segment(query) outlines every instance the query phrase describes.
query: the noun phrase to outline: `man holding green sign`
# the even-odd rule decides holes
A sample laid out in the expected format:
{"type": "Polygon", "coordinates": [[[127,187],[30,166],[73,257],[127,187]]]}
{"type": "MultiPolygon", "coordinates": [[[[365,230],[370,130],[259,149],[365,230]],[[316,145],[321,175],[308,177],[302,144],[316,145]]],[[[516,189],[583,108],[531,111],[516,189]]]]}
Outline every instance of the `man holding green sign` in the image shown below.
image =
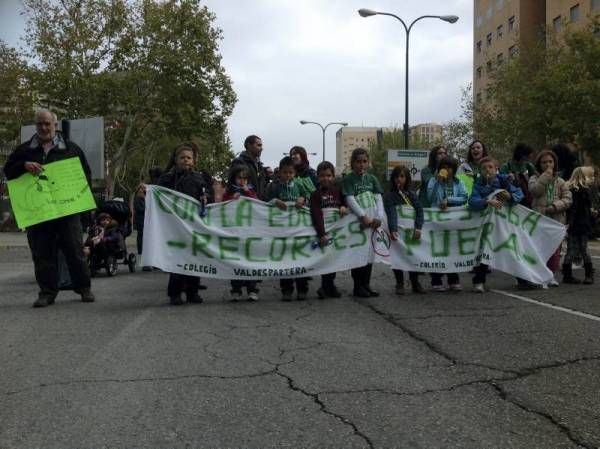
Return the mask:
{"type": "Polygon", "coordinates": [[[27,227],[27,234],[35,269],[35,274],[40,290],[33,307],[43,307],[53,304],[58,293],[58,281],[57,252],[59,248],[64,254],[72,280],[73,289],[80,294],[83,302],[91,302],[95,300],[90,288],[90,274],[83,251],[82,231],[79,213],[96,207],[89,187],[91,172],[83,151],[75,144],[56,132],[57,117],[49,110],[41,110],[36,113],[35,121],[37,133],[28,141],[18,146],[8,159],[4,168],[7,177],[11,202],[19,227],[27,227]]]}

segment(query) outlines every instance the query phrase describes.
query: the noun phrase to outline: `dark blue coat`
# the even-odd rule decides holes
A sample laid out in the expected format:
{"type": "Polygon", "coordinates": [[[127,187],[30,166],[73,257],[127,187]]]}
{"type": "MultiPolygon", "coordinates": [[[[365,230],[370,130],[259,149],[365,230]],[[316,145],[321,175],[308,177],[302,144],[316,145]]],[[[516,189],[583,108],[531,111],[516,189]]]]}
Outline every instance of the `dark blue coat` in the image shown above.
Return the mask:
{"type": "Polygon", "coordinates": [[[490,194],[497,190],[505,190],[509,192],[511,196],[511,202],[517,204],[521,202],[524,196],[522,190],[514,185],[508,175],[504,174],[496,174],[490,183],[483,177],[481,177],[474,183],[472,193],[468,203],[470,209],[475,210],[484,210],[487,206],[487,201],[490,194]]]}

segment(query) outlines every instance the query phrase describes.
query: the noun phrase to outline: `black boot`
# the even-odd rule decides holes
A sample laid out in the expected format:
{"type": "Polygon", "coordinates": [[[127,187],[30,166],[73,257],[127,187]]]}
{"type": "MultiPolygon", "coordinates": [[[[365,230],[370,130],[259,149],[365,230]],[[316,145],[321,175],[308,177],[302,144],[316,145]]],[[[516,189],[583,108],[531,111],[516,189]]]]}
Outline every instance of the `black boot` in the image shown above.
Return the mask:
{"type": "MultiPolygon", "coordinates": [[[[581,284],[581,280],[574,278],[572,272],[572,266],[570,263],[566,263],[562,265],[563,279],[563,283],[568,284],[581,284]]],[[[586,271],[586,275],[587,277],[587,273],[586,271]]]]}
{"type": "Polygon", "coordinates": [[[583,282],[583,284],[589,285],[594,283],[594,278],[593,271],[594,271],[592,263],[591,262],[589,263],[585,263],[584,266],[585,274],[585,278],[583,282]]]}

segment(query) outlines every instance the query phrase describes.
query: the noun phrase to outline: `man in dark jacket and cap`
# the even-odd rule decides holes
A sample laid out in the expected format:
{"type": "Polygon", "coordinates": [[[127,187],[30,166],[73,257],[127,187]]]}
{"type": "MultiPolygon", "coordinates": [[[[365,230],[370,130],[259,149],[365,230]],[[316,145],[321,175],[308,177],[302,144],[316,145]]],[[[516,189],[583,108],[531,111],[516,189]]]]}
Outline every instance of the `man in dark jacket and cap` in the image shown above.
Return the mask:
{"type": "Polygon", "coordinates": [[[260,161],[260,156],[262,152],[263,148],[262,140],[257,135],[249,135],[244,142],[245,151],[232,161],[231,166],[242,164],[247,167],[249,175],[249,182],[253,187],[257,194],[258,198],[264,201],[266,200],[267,175],[265,169],[260,161]]]}
{"type": "MultiPolygon", "coordinates": [[[[73,290],[80,294],[83,302],[91,302],[95,300],[90,288],[90,273],[83,251],[82,229],[79,214],[74,214],[30,226],[27,230],[27,236],[34,264],[36,280],[40,289],[37,300],[33,303],[33,307],[44,307],[54,303],[59,290],[58,285],[59,279],[57,251],[60,249],[64,255],[71,277],[73,290]]],[[[4,167],[5,174],[9,180],[15,179],[28,172],[34,174],[42,173],[44,164],[77,157],[80,161],[89,184],[91,180],[91,171],[83,151],[74,143],[64,138],[61,134],[56,132],[57,118],[52,112],[42,109],[37,112],[35,118],[37,132],[30,140],[20,145],[10,155],[4,167]]]]}

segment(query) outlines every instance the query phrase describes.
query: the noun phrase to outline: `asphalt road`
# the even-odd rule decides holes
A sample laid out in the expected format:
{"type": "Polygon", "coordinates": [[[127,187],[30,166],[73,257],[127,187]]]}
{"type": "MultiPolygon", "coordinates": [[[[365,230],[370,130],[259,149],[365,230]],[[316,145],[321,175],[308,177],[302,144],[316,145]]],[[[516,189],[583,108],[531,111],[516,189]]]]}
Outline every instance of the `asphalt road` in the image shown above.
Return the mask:
{"type": "MultiPolygon", "coordinates": [[[[42,310],[30,308],[36,293],[29,256],[25,248],[5,248],[0,250],[0,448],[375,448],[587,448],[600,447],[600,297],[597,286],[568,286],[522,293],[515,290],[511,278],[495,272],[489,285],[499,291],[478,295],[470,292],[394,297],[392,272],[377,266],[372,283],[384,294],[378,299],[357,301],[347,296],[334,300],[315,299],[316,280],[311,283],[311,298],[305,302],[281,303],[275,282],[263,282],[259,303],[230,303],[223,300],[229,287],[225,281],[208,281],[203,305],[167,306],[165,273],[128,273],[124,266],[115,278],[97,277],[92,283],[98,302],[84,305],[73,292],[61,292],[55,305],[42,310]]],[[[341,275],[339,285],[348,294],[351,285],[348,275],[341,275]]],[[[469,274],[460,275],[465,287],[470,287],[469,274]]]]}

